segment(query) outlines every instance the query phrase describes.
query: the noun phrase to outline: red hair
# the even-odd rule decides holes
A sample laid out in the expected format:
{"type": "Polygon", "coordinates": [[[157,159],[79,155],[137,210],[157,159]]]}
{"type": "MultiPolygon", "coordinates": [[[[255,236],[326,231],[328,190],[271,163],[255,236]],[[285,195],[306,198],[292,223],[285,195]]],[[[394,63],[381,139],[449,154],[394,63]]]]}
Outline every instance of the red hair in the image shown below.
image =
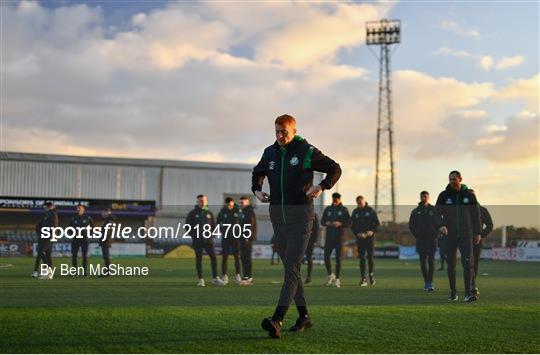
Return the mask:
{"type": "Polygon", "coordinates": [[[275,119],[275,124],[283,126],[287,126],[292,125],[290,126],[296,127],[296,122],[295,118],[290,115],[286,114],[280,116],[275,119]]]}

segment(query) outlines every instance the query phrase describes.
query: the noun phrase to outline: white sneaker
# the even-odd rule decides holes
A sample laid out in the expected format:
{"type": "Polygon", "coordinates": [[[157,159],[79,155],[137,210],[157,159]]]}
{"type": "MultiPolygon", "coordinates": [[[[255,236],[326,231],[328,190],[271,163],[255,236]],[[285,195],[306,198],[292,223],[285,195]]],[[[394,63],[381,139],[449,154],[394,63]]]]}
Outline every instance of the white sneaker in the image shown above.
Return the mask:
{"type": "Polygon", "coordinates": [[[333,282],[332,286],[338,288],[340,288],[340,279],[338,278],[336,278],[333,282]]]}
{"type": "Polygon", "coordinates": [[[243,278],[245,279],[241,280],[240,285],[243,286],[248,286],[253,285],[253,278],[243,278]]]}
{"type": "Polygon", "coordinates": [[[200,278],[197,284],[198,287],[203,287],[207,286],[205,285],[205,281],[202,277],[201,280],[200,278]]]}
{"type": "Polygon", "coordinates": [[[218,277],[217,277],[212,280],[212,283],[217,286],[224,286],[225,284],[223,280],[222,280],[218,277]]]}
{"type": "Polygon", "coordinates": [[[327,286],[332,286],[336,278],[335,274],[333,273],[331,273],[328,277],[328,278],[325,284],[327,286]]]}
{"type": "Polygon", "coordinates": [[[51,268],[49,268],[47,273],[44,275],[39,276],[39,279],[48,280],[53,279],[53,274],[51,268]]]}
{"type": "Polygon", "coordinates": [[[35,270],[32,274],[32,277],[38,278],[39,276],[38,272],[36,271],[35,270]]]}
{"type": "Polygon", "coordinates": [[[236,274],[236,275],[235,279],[238,284],[240,284],[242,282],[242,278],[240,274],[236,274]]]}
{"type": "MultiPolygon", "coordinates": [[[[229,280],[228,275],[224,274],[226,275],[223,275],[223,278],[219,280],[221,281],[223,285],[227,285],[229,282],[229,280]]],[[[216,278],[219,279],[219,278],[220,277],[216,278]]]]}

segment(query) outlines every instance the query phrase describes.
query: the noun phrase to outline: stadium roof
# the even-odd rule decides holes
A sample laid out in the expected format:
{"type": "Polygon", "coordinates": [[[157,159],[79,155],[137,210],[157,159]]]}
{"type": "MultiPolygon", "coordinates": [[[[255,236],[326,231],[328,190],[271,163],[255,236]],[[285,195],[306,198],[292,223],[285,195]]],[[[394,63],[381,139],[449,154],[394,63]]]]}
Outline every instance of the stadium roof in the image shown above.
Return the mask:
{"type": "Polygon", "coordinates": [[[251,171],[254,166],[250,164],[232,163],[221,163],[194,161],[155,159],[124,158],[112,157],[73,156],[69,155],[40,154],[36,153],[5,152],[0,152],[0,160],[29,161],[41,162],[62,163],[91,164],[112,165],[156,167],[168,167],[215,170],[228,170],[251,171]]]}

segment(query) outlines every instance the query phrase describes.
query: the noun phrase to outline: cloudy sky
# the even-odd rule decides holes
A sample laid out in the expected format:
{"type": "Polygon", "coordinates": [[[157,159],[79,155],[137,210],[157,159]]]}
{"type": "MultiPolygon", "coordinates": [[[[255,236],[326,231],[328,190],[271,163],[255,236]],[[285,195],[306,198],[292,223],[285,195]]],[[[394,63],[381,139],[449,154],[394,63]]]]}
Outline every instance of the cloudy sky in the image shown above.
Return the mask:
{"type": "Polygon", "coordinates": [[[535,2],[413,2],[325,3],[255,2],[250,4],[229,2],[175,3],[160,1],[80,1],[2,2],[1,98],[1,151],[256,163],[263,148],[273,142],[273,118],[287,112],[297,117],[300,135],[342,164],[344,173],[338,187],[349,204],[360,193],[373,200],[378,63],[365,43],[365,21],[388,17],[402,20],[403,41],[393,54],[393,72],[398,204],[414,204],[421,189],[438,192],[445,186],[448,170],[457,169],[463,173],[465,182],[475,188],[483,204],[539,204],[539,4],[535,2]]]}

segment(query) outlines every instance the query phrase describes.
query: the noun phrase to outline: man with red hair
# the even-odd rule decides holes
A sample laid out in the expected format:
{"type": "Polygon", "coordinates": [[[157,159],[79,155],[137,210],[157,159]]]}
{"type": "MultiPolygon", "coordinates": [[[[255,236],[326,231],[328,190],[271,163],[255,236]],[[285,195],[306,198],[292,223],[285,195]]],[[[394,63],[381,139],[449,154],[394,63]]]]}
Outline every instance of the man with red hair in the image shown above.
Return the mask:
{"type": "Polygon", "coordinates": [[[252,181],[252,190],[258,200],[264,203],[270,203],[269,212],[275,235],[277,249],[284,266],[284,281],[277,306],[273,316],[263,320],[261,326],[271,337],[279,338],[284,317],[293,299],[300,315],[291,331],[301,331],[312,326],[307,309],[300,272],[300,266],[310,238],[314,215],[313,200],[325,190],[331,189],[341,176],[341,168],[338,164],[297,134],[296,121],[291,115],[281,115],[275,121],[276,142],[265,149],[260,162],[253,168],[252,181]],[[313,185],[314,171],[326,173],[325,178],[317,185],[313,185]],[[270,188],[270,195],[262,191],[263,181],[267,177],[270,188]]]}

